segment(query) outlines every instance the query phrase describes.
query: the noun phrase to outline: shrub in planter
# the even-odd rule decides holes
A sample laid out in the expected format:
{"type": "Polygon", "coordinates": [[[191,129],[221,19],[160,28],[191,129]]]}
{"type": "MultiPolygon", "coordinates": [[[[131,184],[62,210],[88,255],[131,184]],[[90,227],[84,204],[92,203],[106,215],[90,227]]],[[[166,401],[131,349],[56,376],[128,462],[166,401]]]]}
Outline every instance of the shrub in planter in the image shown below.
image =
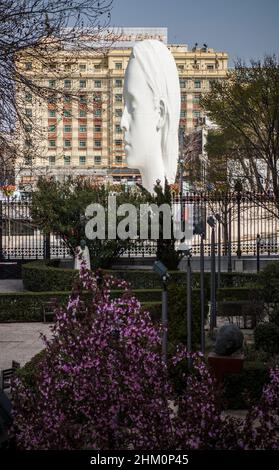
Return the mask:
{"type": "Polygon", "coordinates": [[[267,323],[263,323],[258,325],[254,330],[255,346],[256,349],[261,349],[271,354],[279,354],[279,327],[273,323],[269,322],[267,323]]]}

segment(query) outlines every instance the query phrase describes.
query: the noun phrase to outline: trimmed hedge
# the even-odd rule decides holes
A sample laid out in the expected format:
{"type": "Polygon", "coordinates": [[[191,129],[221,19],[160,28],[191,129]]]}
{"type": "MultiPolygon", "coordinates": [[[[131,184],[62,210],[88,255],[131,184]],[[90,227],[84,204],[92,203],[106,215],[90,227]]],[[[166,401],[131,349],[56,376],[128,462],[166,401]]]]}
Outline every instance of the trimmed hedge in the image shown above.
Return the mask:
{"type": "MultiPolygon", "coordinates": [[[[51,261],[47,263],[42,260],[24,264],[22,267],[22,275],[24,288],[31,291],[45,291],[70,290],[73,279],[77,275],[77,271],[73,269],[68,269],[56,267],[57,263],[51,261]]],[[[105,270],[104,272],[117,278],[126,280],[131,284],[132,288],[139,289],[148,289],[161,288],[161,281],[158,275],[153,271],[130,269],[132,270],[105,270]]],[[[238,273],[221,273],[221,287],[228,287],[237,288],[242,287],[248,284],[257,282],[258,278],[258,274],[238,273]]],[[[170,283],[181,284],[186,284],[186,273],[181,271],[170,271],[170,283]]],[[[200,273],[192,273],[193,288],[200,288],[200,273]]],[[[205,273],[205,288],[209,291],[210,283],[210,273],[205,273]]]]}
{"type": "MultiPolygon", "coordinates": [[[[36,261],[34,262],[25,264],[22,268],[22,274],[24,289],[32,291],[45,291],[70,290],[73,280],[77,275],[77,271],[73,269],[68,269],[50,266],[43,261],[36,261]]],[[[161,282],[159,277],[154,271],[136,270],[104,270],[103,272],[111,275],[116,278],[125,280],[131,284],[132,288],[137,289],[156,289],[161,288],[161,282]]],[[[174,271],[169,273],[171,274],[171,282],[178,283],[186,283],[186,273],[179,271],[174,271]]],[[[194,275],[193,283],[196,287],[199,282],[199,276],[194,275]]]]}
{"type": "MultiPolygon", "coordinates": [[[[70,294],[70,291],[55,291],[50,292],[26,292],[4,293],[0,293],[0,322],[39,322],[43,320],[43,305],[55,298],[59,305],[63,305],[67,300],[70,294]]],[[[142,304],[144,308],[148,309],[150,308],[152,314],[157,315],[160,308],[161,296],[161,289],[139,290],[135,289],[133,292],[142,304]]],[[[111,294],[113,298],[119,297],[123,292],[123,290],[112,290],[111,294]]],[[[84,301],[90,301],[92,294],[86,291],[82,293],[84,301]]]]}
{"type": "Polygon", "coordinates": [[[230,409],[247,409],[249,406],[249,402],[256,403],[260,399],[264,385],[268,382],[269,374],[267,365],[261,362],[244,362],[244,367],[242,372],[233,374],[226,374],[224,381],[224,407],[230,409]]]}
{"type": "Polygon", "coordinates": [[[22,276],[24,289],[34,292],[61,291],[69,291],[71,288],[74,279],[77,275],[77,271],[73,269],[66,269],[50,266],[46,262],[42,261],[34,261],[36,262],[28,263],[22,266],[22,276]]]}
{"type": "Polygon", "coordinates": [[[258,300],[262,300],[263,296],[262,290],[260,286],[256,285],[252,287],[235,287],[221,288],[217,289],[216,298],[217,301],[234,301],[249,300],[253,301],[258,300]]]}
{"type": "MultiPolygon", "coordinates": [[[[57,292],[26,292],[4,293],[0,293],[0,322],[39,322],[43,321],[43,305],[51,301],[51,299],[56,299],[59,305],[65,304],[71,292],[59,291],[57,292]]],[[[83,293],[84,300],[91,297],[91,293],[83,293]]]]}

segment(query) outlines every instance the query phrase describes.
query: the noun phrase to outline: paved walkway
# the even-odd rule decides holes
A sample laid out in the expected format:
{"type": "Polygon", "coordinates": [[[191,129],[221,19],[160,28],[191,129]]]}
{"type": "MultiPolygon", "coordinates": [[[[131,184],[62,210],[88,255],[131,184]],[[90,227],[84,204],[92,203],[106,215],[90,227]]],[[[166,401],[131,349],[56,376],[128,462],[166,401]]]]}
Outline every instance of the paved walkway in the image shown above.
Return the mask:
{"type": "Polygon", "coordinates": [[[0,323],[0,370],[11,367],[12,360],[15,360],[23,366],[27,362],[36,354],[42,350],[44,346],[39,334],[42,333],[49,337],[51,336],[50,325],[42,323],[0,323]]]}
{"type": "Polygon", "coordinates": [[[10,292],[14,292],[23,291],[23,284],[21,279],[6,279],[4,280],[0,280],[0,292],[6,292],[6,293],[10,292]]]}

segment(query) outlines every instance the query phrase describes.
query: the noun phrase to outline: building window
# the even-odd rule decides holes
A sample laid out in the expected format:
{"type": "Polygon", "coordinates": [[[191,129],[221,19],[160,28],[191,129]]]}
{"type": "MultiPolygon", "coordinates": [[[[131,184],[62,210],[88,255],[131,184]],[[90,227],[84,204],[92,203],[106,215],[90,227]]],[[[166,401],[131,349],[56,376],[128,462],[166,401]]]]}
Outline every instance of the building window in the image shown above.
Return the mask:
{"type": "Polygon", "coordinates": [[[71,88],[72,84],[71,80],[67,80],[69,79],[65,80],[64,81],[64,88],[69,89],[71,88]]]}
{"type": "Polygon", "coordinates": [[[94,102],[101,102],[102,98],[102,97],[101,93],[95,93],[93,99],[94,102]]]}
{"type": "Polygon", "coordinates": [[[87,113],[88,112],[84,109],[80,109],[79,112],[79,117],[86,117],[87,113]]]}
{"type": "Polygon", "coordinates": [[[122,79],[115,79],[115,87],[122,87],[123,83],[122,79]]]}
{"type": "Polygon", "coordinates": [[[64,131],[65,133],[69,133],[72,132],[72,126],[70,125],[64,125],[64,131]]]}
{"type": "Polygon", "coordinates": [[[86,71],[86,64],[79,64],[79,70],[82,71],[86,71]]]}
{"type": "Polygon", "coordinates": [[[101,130],[101,125],[95,125],[94,127],[94,131],[97,132],[101,132],[102,128],[101,130]]]}
{"type": "Polygon", "coordinates": [[[84,148],[86,148],[87,144],[87,141],[85,140],[79,140],[79,147],[84,148]]]}
{"type": "Polygon", "coordinates": [[[64,165],[68,166],[69,164],[70,166],[71,161],[71,157],[69,156],[64,156],[64,165]]]}
{"type": "Polygon", "coordinates": [[[194,94],[193,99],[193,103],[199,104],[200,102],[200,95],[198,94],[194,94]]]}
{"type": "Polygon", "coordinates": [[[86,80],[84,79],[82,80],[80,80],[79,84],[80,88],[86,88],[86,80]]]}
{"type": "Polygon", "coordinates": [[[94,140],[94,147],[101,147],[101,140],[94,140]]]}
{"type": "Polygon", "coordinates": [[[25,127],[25,131],[29,133],[30,132],[32,131],[32,125],[31,124],[27,124],[23,127],[25,127]]]}
{"type": "Polygon", "coordinates": [[[79,164],[81,165],[85,165],[86,163],[86,156],[80,156],[79,159],[79,164]]]}
{"type": "Polygon", "coordinates": [[[57,100],[56,98],[57,97],[52,95],[50,96],[49,96],[47,101],[48,101],[49,104],[55,104],[57,100]]]}
{"type": "Polygon", "coordinates": [[[101,63],[97,64],[94,64],[94,69],[96,70],[100,70],[101,68],[101,63]]]}
{"type": "Polygon", "coordinates": [[[207,64],[207,70],[214,70],[214,64],[207,64]]]}
{"type": "Polygon", "coordinates": [[[95,80],[94,83],[94,87],[97,88],[101,88],[102,84],[101,80],[95,80]]]}
{"type": "Polygon", "coordinates": [[[30,93],[26,93],[25,96],[25,101],[31,103],[32,103],[32,94],[30,93]]]}
{"type": "Polygon", "coordinates": [[[49,125],[48,131],[51,132],[55,132],[56,130],[56,125],[54,124],[50,124],[52,125],[49,125]]]}
{"type": "Polygon", "coordinates": [[[116,94],[115,97],[115,101],[118,102],[122,102],[122,94],[116,94]]]}
{"type": "Polygon", "coordinates": [[[201,88],[201,80],[194,80],[194,88],[201,88]]]}
{"type": "Polygon", "coordinates": [[[181,110],[180,116],[182,117],[180,118],[185,118],[187,114],[186,115],[186,110],[181,110]]]}
{"type": "Polygon", "coordinates": [[[116,163],[122,163],[122,156],[116,156],[115,159],[116,163]]]}
{"type": "Polygon", "coordinates": [[[181,96],[181,102],[186,102],[187,100],[187,94],[186,93],[182,93],[181,96]]]}
{"type": "Polygon", "coordinates": [[[32,165],[32,156],[28,155],[29,156],[25,156],[24,159],[24,165],[28,166],[32,165]]]}
{"type": "Polygon", "coordinates": [[[51,117],[56,117],[56,110],[51,109],[49,110],[48,111],[48,116],[51,117]]]}
{"type": "Polygon", "coordinates": [[[56,80],[49,80],[48,84],[49,82],[49,87],[51,88],[55,88],[56,84],[56,80]]]}
{"type": "Polygon", "coordinates": [[[66,94],[65,96],[64,94],[64,101],[67,102],[71,102],[71,96],[66,94]]]}
{"type": "Polygon", "coordinates": [[[122,144],[122,140],[121,139],[117,139],[116,141],[115,139],[115,146],[121,146],[122,144]]]}
{"type": "Polygon", "coordinates": [[[71,111],[67,109],[64,109],[63,112],[64,117],[71,117],[71,111]]]}
{"type": "Polygon", "coordinates": [[[68,148],[71,147],[71,140],[67,139],[65,140],[64,141],[64,147],[68,148]]]}
{"type": "Polygon", "coordinates": [[[200,118],[201,113],[199,112],[201,111],[195,111],[197,110],[193,111],[193,116],[195,119],[200,118]]]}
{"type": "Polygon", "coordinates": [[[25,110],[25,112],[27,117],[32,117],[32,109],[28,108],[25,110]]]}
{"type": "Polygon", "coordinates": [[[87,132],[87,125],[83,124],[80,124],[79,128],[79,132],[84,132],[82,133],[87,132]]]}
{"type": "Polygon", "coordinates": [[[122,63],[115,63],[115,69],[118,70],[122,70],[122,63]]]}
{"type": "Polygon", "coordinates": [[[49,165],[51,166],[55,165],[56,161],[56,157],[54,156],[49,156],[49,165]]]}
{"type": "Polygon", "coordinates": [[[120,124],[116,124],[115,127],[115,132],[118,133],[122,133],[122,130],[120,124]]]}
{"type": "Polygon", "coordinates": [[[56,141],[54,140],[49,140],[48,142],[48,146],[54,148],[52,147],[56,147],[56,141]]]}
{"type": "Polygon", "coordinates": [[[100,108],[98,108],[94,110],[94,116],[97,117],[101,117],[102,113],[102,109],[100,108]]]}
{"type": "Polygon", "coordinates": [[[32,62],[26,62],[25,65],[25,70],[32,70],[32,62]]]}
{"type": "Polygon", "coordinates": [[[118,117],[122,117],[122,109],[115,109],[115,116],[118,117]]]}
{"type": "Polygon", "coordinates": [[[180,87],[182,88],[186,88],[186,80],[180,80],[180,87]]]}
{"type": "Polygon", "coordinates": [[[102,157],[99,155],[95,155],[94,158],[94,162],[96,165],[101,164],[102,157]]]}
{"type": "Polygon", "coordinates": [[[86,101],[86,95],[80,95],[79,98],[79,102],[82,103],[86,103],[87,99],[86,101]]]}

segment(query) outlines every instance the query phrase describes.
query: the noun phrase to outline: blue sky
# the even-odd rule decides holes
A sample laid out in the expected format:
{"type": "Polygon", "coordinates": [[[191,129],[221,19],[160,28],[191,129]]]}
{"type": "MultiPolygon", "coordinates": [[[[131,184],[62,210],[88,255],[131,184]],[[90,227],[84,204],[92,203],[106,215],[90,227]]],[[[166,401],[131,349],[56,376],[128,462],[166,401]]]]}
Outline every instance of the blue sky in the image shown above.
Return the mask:
{"type": "Polygon", "coordinates": [[[163,26],[168,27],[168,35],[169,43],[185,43],[192,47],[196,41],[200,44],[206,43],[217,50],[229,52],[231,66],[233,61],[239,57],[247,61],[251,58],[261,58],[266,53],[274,53],[279,55],[279,0],[114,0],[111,21],[111,26],[163,26]]]}

